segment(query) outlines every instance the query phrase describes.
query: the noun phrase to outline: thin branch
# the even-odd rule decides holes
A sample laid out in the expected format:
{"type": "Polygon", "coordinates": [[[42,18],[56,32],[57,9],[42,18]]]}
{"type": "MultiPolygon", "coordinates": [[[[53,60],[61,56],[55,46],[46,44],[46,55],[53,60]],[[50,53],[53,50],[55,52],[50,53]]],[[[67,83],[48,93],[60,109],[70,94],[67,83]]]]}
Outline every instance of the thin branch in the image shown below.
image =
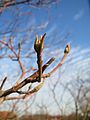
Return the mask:
{"type": "Polygon", "coordinates": [[[42,83],[39,83],[36,87],[31,90],[27,92],[19,91],[15,91],[20,94],[26,94],[24,95],[12,97],[6,97],[8,96],[4,97],[3,101],[8,100],[23,99],[24,99],[31,96],[34,92],[35,93],[41,89],[41,88],[44,84],[44,82],[40,82],[42,83]]]}
{"type": "Polygon", "coordinates": [[[67,44],[64,51],[64,55],[61,60],[61,62],[48,74],[50,75],[54,73],[58,68],[62,66],[62,65],[65,61],[67,56],[70,51],[70,44],[67,44]]]}
{"type": "Polygon", "coordinates": [[[7,79],[7,77],[5,77],[1,84],[0,89],[1,91],[7,79]]]}
{"type": "Polygon", "coordinates": [[[16,0],[14,0],[10,2],[11,1],[9,1],[5,3],[1,2],[0,8],[6,7],[5,8],[12,6],[21,5],[22,4],[26,4],[26,3],[32,6],[36,6],[39,7],[37,6],[52,4],[50,3],[57,2],[55,0],[51,1],[48,1],[48,4],[46,1],[46,3],[42,1],[44,0],[39,0],[33,3],[32,4],[32,0],[24,0],[16,2],[16,0]]]}
{"type": "MultiPolygon", "coordinates": [[[[22,72],[22,73],[19,79],[16,83],[16,84],[20,83],[18,82],[21,81],[21,80],[26,73],[25,71],[25,67],[24,69],[22,62],[21,61],[20,51],[21,53],[21,46],[19,42],[18,47],[18,55],[16,52],[13,47],[12,43],[12,39],[10,39],[10,44],[9,44],[6,42],[4,42],[0,40],[0,43],[6,46],[7,48],[8,46],[8,50],[9,48],[14,55],[15,55],[16,59],[14,60],[17,60],[20,68],[22,72]]],[[[9,55],[9,58],[13,60],[13,57],[9,55]]]]}
{"type": "MultiPolygon", "coordinates": [[[[5,7],[6,7],[18,5],[27,3],[31,1],[32,0],[23,0],[25,1],[15,2],[17,1],[11,2],[7,2],[6,6],[5,7]]],[[[0,7],[4,7],[2,3],[2,5],[0,7]]]]}
{"type": "MultiPolygon", "coordinates": [[[[29,83],[39,82],[38,81],[38,79],[37,79],[39,75],[39,71],[36,71],[36,72],[24,80],[20,83],[5,91],[4,92],[1,96],[0,94],[0,97],[5,97],[10,94],[13,93],[14,93],[21,88],[29,83]]],[[[44,70],[56,59],[52,58],[42,67],[42,71],[44,72],[44,70]]]]}

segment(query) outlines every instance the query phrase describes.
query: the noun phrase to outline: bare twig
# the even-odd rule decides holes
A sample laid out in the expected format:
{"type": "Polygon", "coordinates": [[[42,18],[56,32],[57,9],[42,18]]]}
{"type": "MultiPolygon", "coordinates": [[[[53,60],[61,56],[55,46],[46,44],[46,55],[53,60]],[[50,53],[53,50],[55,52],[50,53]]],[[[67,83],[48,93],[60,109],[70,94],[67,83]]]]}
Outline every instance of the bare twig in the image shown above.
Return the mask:
{"type": "MultiPolygon", "coordinates": [[[[19,42],[18,47],[18,55],[16,52],[14,49],[14,48],[11,41],[13,40],[11,38],[10,40],[10,44],[9,44],[6,42],[4,42],[0,40],[0,43],[6,46],[7,48],[8,46],[8,50],[9,48],[14,55],[15,55],[16,59],[18,62],[20,68],[22,72],[21,76],[20,76],[19,80],[17,80],[16,84],[20,83],[18,82],[21,81],[23,77],[26,73],[25,68],[24,69],[23,65],[21,61],[20,54],[21,50],[21,46],[19,42]]],[[[9,54],[9,58],[13,60],[13,56],[12,58],[9,54]]]]}
{"type": "Polygon", "coordinates": [[[70,51],[70,44],[67,44],[64,51],[64,55],[61,60],[61,62],[49,73],[50,75],[54,73],[58,68],[62,66],[62,65],[65,61],[67,56],[70,51]]]}
{"type": "Polygon", "coordinates": [[[42,58],[42,53],[44,46],[44,40],[46,33],[44,35],[40,37],[40,38],[39,40],[37,35],[34,45],[35,52],[37,53],[37,61],[39,72],[39,82],[41,82],[42,72],[42,61],[43,63],[42,58]]]}
{"type": "MultiPolygon", "coordinates": [[[[0,94],[0,97],[5,97],[10,94],[13,93],[14,93],[21,88],[29,83],[31,83],[38,82],[38,78],[37,80],[39,73],[38,75],[39,71],[36,71],[36,72],[24,80],[20,83],[5,91],[4,92],[1,96],[0,94]]],[[[56,59],[52,58],[42,67],[42,71],[44,72],[44,70],[56,59]]]]}
{"type": "Polygon", "coordinates": [[[41,87],[43,86],[44,82],[40,82],[42,83],[39,83],[36,87],[31,90],[27,92],[18,91],[16,92],[20,94],[24,94],[24,95],[13,97],[4,97],[3,101],[4,99],[4,101],[7,100],[11,100],[20,99],[24,99],[31,96],[32,94],[40,90],[41,87]]]}
{"type": "Polygon", "coordinates": [[[7,78],[6,76],[2,82],[1,87],[0,85],[0,89],[1,91],[3,87],[7,79],[7,78]]]}

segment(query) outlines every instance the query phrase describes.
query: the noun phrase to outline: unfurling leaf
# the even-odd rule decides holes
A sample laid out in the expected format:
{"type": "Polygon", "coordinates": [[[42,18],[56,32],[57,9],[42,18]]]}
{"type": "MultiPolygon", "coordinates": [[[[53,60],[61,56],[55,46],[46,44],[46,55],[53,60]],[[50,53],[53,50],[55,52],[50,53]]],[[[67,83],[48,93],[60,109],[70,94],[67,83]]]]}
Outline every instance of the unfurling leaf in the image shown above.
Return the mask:
{"type": "Polygon", "coordinates": [[[42,36],[42,34],[39,39],[37,35],[34,43],[34,48],[37,53],[43,52],[42,51],[44,47],[44,40],[46,33],[42,36]]]}
{"type": "Polygon", "coordinates": [[[70,44],[67,44],[65,48],[64,53],[67,54],[70,52],[70,44]]]}
{"type": "Polygon", "coordinates": [[[44,84],[44,81],[42,82],[35,87],[31,92],[33,93],[36,92],[41,89],[41,88],[44,84]]]}
{"type": "Polygon", "coordinates": [[[39,40],[37,35],[34,43],[34,48],[36,52],[38,52],[39,46],[39,40]]]}

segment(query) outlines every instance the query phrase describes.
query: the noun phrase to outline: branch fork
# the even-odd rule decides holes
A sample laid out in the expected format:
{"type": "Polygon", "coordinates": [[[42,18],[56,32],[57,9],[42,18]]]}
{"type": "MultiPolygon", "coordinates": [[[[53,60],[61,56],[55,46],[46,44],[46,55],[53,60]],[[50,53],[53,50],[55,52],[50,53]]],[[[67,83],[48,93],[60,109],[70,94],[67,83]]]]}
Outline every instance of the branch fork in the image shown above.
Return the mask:
{"type": "Polygon", "coordinates": [[[4,79],[1,85],[0,90],[0,97],[1,101],[4,100],[2,101],[10,100],[21,99],[25,99],[26,97],[30,97],[31,95],[32,94],[33,94],[40,90],[43,85],[44,85],[44,81],[40,80],[42,79],[45,80],[45,78],[50,77],[58,68],[62,66],[62,65],[65,61],[69,52],[70,52],[70,44],[67,44],[64,51],[64,54],[60,62],[53,68],[52,69],[49,73],[45,74],[42,73],[50,66],[50,64],[56,59],[53,57],[46,62],[47,63],[42,66],[42,52],[44,48],[44,39],[46,35],[46,32],[44,35],[39,38],[38,39],[37,35],[34,43],[34,49],[37,55],[37,60],[38,70],[35,72],[30,76],[26,78],[22,81],[21,80],[25,74],[26,72],[24,70],[20,57],[21,46],[22,45],[18,44],[18,55],[13,48],[14,47],[9,47],[13,45],[8,46],[10,45],[9,44],[0,40],[0,44],[3,44],[4,45],[13,52],[16,57],[17,59],[18,57],[18,62],[20,67],[22,71],[22,72],[21,76],[19,80],[20,80],[18,84],[16,84],[9,89],[5,90],[6,91],[2,90],[2,88],[4,84],[7,79],[7,77],[4,79]],[[28,91],[24,92],[19,90],[28,84],[32,83],[36,83],[34,82],[40,82],[37,86],[32,89],[28,89],[28,91]],[[10,97],[9,95],[13,93],[18,93],[19,95],[20,96],[16,96],[10,97]]]}

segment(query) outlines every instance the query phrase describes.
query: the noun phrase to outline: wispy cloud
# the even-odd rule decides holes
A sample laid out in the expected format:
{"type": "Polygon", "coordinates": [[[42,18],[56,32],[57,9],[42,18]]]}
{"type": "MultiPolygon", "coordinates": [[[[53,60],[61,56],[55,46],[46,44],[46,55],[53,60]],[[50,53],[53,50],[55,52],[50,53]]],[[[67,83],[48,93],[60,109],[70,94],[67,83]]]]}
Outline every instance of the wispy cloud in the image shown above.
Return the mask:
{"type": "Polygon", "coordinates": [[[44,23],[43,23],[36,28],[40,29],[43,29],[47,27],[49,22],[48,21],[44,23]]]}
{"type": "Polygon", "coordinates": [[[49,27],[51,28],[47,30],[48,37],[49,36],[51,36],[56,28],[56,25],[51,26],[53,27],[49,27]]]}
{"type": "Polygon", "coordinates": [[[82,8],[81,10],[77,12],[74,16],[74,20],[76,21],[80,19],[84,14],[84,10],[82,8]]]}
{"type": "Polygon", "coordinates": [[[61,79],[65,79],[62,81],[66,82],[65,81],[67,82],[71,80],[74,80],[74,78],[76,78],[79,74],[82,79],[86,79],[87,77],[88,72],[90,72],[90,57],[89,52],[90,54],[90,49],[88,48],[86,48],[82,50],[81,48],[77,48],[76,50],[74,49],[72,49],[70,55],[68,57],[68,63],[65,63],[64,67],[65,73],[63,74],[63,78],[61,79]],[[72,78],[73,76],[73,79],[72,78]]]}

